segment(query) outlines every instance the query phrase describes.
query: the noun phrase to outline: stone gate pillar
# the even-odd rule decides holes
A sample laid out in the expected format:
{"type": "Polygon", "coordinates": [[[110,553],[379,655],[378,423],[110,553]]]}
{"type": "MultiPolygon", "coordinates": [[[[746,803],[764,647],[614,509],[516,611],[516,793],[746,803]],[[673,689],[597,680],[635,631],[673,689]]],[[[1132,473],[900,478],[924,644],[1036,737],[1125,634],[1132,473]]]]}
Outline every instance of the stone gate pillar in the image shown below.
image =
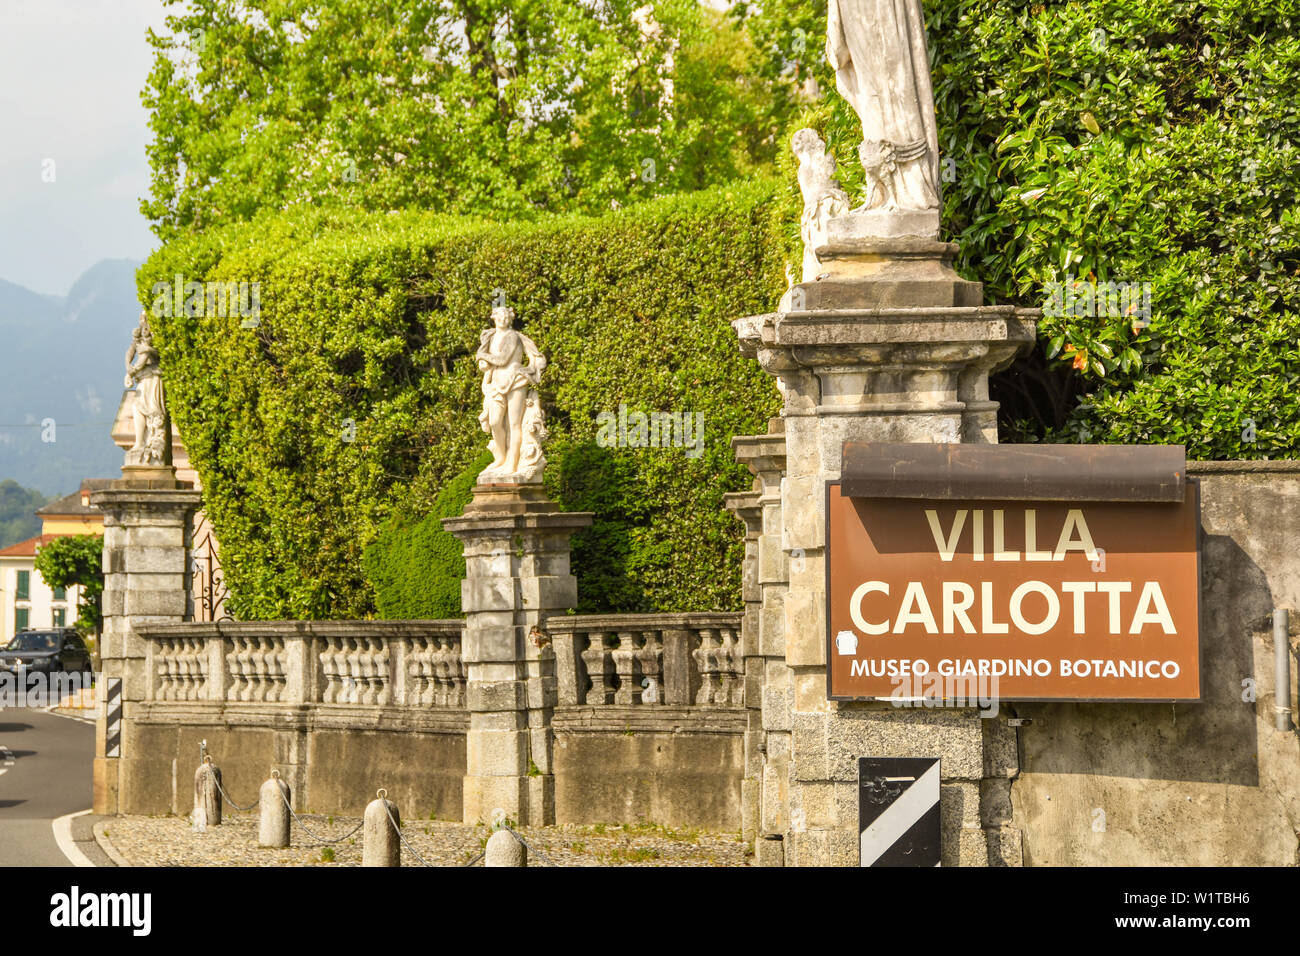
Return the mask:
{"type": "Polygon", "coordinates": [[[791,675],[785,661],[784,604],[790,566],[782,546],[781,483],[785,468],[784,419],[771,419],[767,435],[734,437],[732,444],[737,461],[744,463],[756,477],[750,494],[758,519],[747,518],[747,527],[758,524],[752,548],[747,546],[745,574],[747,612],[750,600],[749,589],[757,590],[758,610],[745,614],[744,629],[747,716],[745,808],[754,821],[743,829],[744,838],[755,842],[755,861],[759,866],[782,865],[783,857],[784,810],[789,772],[791,675]]]}
{"type": "MultiPolygon", "coordinates": [[[[1014,770],[1014,747],[1004,747],[1006,730],[968,710],[897,710],[887,703],[830,701],[826,692],[826,482],[839,478],[843,442],[997,442],[996,405],[988,397],[988,376],[1035,339],[1035,311],[982,304],[982,284],[959,279],[951,265],[957,246],[919,237],[875,239],[832,234],[816,251],[823,273],[787,293],[788,310],[735,320],[742,350],[778,380],[784,397],[785,474],[780,486],[780,547],[788,560],[789,582],[783,603],[783,665],[767,669],[776,686],[788,680],[791,698],[765,693],[763,723],[772,730],[790,727],[787,790],[764,786],[762,816],[780,829],[787,865],[856,865],[858,861],[857,758],[862,755],[942,757],[943,862],[948,865],[1019,861],[1018,841],[1002,831],[1004,786],[1014,770]]],[[[768,768],[780,766],[770,746],[781,738],[769,732],[768,768]]],[[[764,640],[778,632],[765,626],[764,640]]]]}
{"type": "Polygon", "coordinates": [[[464,823],[490,822],[497,808],[522,825],[541,825],[555,822],[551,718],[557,699],[554,653],[541,629],[547,616],[576,607],[576,580],[569,567],[571,533],[591,525],[591,513],[561,512],[538,485],[518,484],[478,485],[462,517],[442,520],[445,528],[463,542],[467,574],[462,584],[462,606],[467,618],[461,652],[467,669],[467,705],[470,715],[463,807],[464,823]]]}
{"type": "Polygon", "coordinates": [[[123,466],[123,478],[91,496],[91,502],[104,513],[102,628],[99,644],[101,667],[97,692],[102,702],[112,681],[121,680],[121,715],[115,740],[107,737],[109,711],[102,707],[97,721],[93,801],[96,814],[153,812],[146,793],[151,783],[132,774],[133,763],[145,755],[136,752],[133,721],[138,703],[145,699],[148,683],[146,642],[135,632],[139,625],[179,623],[191,617],[189,577],[192,519],[202,496],[188,483],[177,482],[172,466],[123,466]]]}

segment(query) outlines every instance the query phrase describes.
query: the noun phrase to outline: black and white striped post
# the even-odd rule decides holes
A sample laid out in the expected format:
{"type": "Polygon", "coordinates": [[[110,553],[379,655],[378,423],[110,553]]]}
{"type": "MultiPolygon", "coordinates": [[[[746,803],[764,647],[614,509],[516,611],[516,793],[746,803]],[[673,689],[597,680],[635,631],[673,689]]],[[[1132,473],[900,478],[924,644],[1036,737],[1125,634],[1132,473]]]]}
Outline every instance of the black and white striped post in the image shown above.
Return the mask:
{"type": "Polygon", "coordinates": [[[104,756],[110,758],[121,757],[122,680],[119,678],[109,678],[103,682],[105,686],[105,743],[104,756]]]}
{"type": "Polygon", "coordinates": [[[860,866],[881,866],[933,867],[941,865],[940,846],[940,758],[877,758],[859,758],[859,800],[860,866]]]}

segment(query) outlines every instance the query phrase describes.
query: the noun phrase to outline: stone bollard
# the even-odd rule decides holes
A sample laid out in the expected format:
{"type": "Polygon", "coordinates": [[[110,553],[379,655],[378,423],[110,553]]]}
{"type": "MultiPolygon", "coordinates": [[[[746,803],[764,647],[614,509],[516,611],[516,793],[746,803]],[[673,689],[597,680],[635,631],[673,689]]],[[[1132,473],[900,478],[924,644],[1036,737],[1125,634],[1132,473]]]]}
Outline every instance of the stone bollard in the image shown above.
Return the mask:
{"type": "Polygon", "coordinates": [[[290,788],[279,776],[278,770],[272,770],[272,776],[262,786],[259,793],[260,818],[259,823],[259,845],[266,847],[288,847],[290,842],[290,815],[288,802],[291,798],[290,788]]]}
{"type": "Polygon", "coordinates": [[[400,826],[400,813],[396,805],[386,799],[387,791],[381,788],[377,792],[377,798],[369,803],[364,813],[362,867],[401,867],[401,842],[397,826],[400,826]]]}
{"type": "Polygon", "coordinates": [[[220,826],[222,821],[222,802],[219,789],[221,778],[220,769],[213,764],[211,756],[206,756],[195,774],[194,787],[194,807],[192,821],[195,828],[202,829],[207,826],[220,826]]]}
{"type": "Polygon", "coordinates": [[[511,867],[527,867],[527,852],[522,843],[510,832],[503,828],[493,833],[487,842],[484,861],[484,866],[511,867]]]}

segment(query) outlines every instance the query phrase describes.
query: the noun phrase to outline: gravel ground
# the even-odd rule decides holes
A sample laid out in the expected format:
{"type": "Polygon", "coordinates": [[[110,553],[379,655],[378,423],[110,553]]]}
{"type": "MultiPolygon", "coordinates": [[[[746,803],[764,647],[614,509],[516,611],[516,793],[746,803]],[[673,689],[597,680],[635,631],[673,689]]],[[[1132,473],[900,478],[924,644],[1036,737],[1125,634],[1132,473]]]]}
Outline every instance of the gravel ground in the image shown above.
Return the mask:
{"type": "MultiPolygon", "coordinates": [[[[326,848],[307,835],[296,821],[291,825],[291,847],[276,849],[258,847],[256,814],[228,813],[222,825],[197,832],[185,818],[129,816],[106,821],[106,837],[126,860],[137,866],[358,866],[362,855],[361,832],[332,846],[333,858],[326,848]]],[[[557,866],[746,866],[750,860],[737,834],[717,834],[688,829],[673,829],[650,824],[606,825],[597,824],[518,829],[527,842],[557,866]]],[[[481,853],[491,828],[438,821],[407,820],[402,828],[404,838],[429,865],[462,866],[481,853]]],[[[310,816],[301,817],[311,830],[322,837],[333,839],[344,835],[361,821],[357,818],[310,816]]],[[[403,866],[419,866],[413,854],[403,847],[403,866]]],[[[536,854],[530,854],[530,865],[545,865],[536,854]]]]}

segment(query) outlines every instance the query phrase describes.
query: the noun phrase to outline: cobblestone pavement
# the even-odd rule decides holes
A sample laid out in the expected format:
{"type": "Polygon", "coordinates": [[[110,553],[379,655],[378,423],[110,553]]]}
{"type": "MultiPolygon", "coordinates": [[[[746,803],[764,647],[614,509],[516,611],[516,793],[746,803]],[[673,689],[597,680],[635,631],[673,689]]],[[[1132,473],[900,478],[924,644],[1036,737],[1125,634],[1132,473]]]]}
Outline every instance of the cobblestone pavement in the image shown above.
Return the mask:
{"type": "MultiPolygon", "coordinates": [[[[290,848],[274,849],[257,846],[257,816],[253,813],[229,813],[221,826],[196,831],[187,819],[178,817],[122,817],[105,821],[106,838],[129,863],[138,866],[358,866],[362,856],[361,833],[327,849],[307,835],[296,822],[292,823],[290,848]]],[[[597,825],[519,828],[526,842],[559,866],[747,866],[751,858],[737,834],[721,834],[647,824],[597,825]]],[[[462,866],[481,853],[491,828],[439,821],[409,820],[403,822],[403,836],[429,865],[462,866]]],[[[321,837],[337,838],[358,825],[359,817],[302,816],[308,827],[321,837]]],[[[405,847],[401,857],[404,867],[421,865],[405,847]]],[[[530,854],[529,865],[546,865],[535,855],[530,854]]]]}

